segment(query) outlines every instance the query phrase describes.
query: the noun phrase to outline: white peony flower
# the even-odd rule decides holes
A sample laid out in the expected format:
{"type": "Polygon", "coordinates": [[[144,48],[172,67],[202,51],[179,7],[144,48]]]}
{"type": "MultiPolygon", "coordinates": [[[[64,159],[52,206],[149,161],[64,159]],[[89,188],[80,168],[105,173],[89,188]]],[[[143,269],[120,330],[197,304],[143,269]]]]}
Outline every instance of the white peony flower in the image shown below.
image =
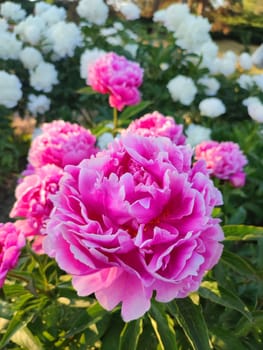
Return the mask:
{"type": "Polygon", "coordinates": [[[81,32],[79,28],[76,24],[72,22],[68,23],[63,21],[60,21],[49,28],[47,32],[47,40],[51,43],[54,52],[59,58],[63,58],[67,56],[72,57],[77,46],[82,46],[82,36],[81,32]]]}
{"type": "Polygon", "coordinates": [[[190,124],[186,130],[185,132],[187,136],[186,141],[189,144],[193,147],[202,142],[203,141],[207,141],[211,139],[211,129],[204,127],[200,125],[192,124],[190,124]]]}
{"type": "Polygon", "coordinates": [[[163,71],[167,71],[165,70],[169,69],[170,65],[166,62],[162,62],[161,64],[160,62],[160,69],[163,71]]]}
{"type": "Polygon", "coordinates": [[[239,57],[239,64],[242,69],[246,70],[250,70],[252,68],[253,62],[252,64],[252,59],[251,55],[246,52],[243,52],[239,57]]]}
{"type": "Polygon", "coordinates": [[[22,42],[17,39],[14,33],[9,32],[5,31],[0,31],[0,59],[6,60],[11,59],[18,59],[19,57],[20,52],[22,48],[22,42]]]}
{"type": "Polygon", "coordinates": [[[263,68],[263,42],[254,52],[252,55],[252,63],[258,68],[263,68]]]}
{"type": "Polygon", "coordinates": [[[51,5],[53,6],[49,6],[46,10],[41,12],[39,15],[44,21],[47,25],[48,26],[53,25],[61,21],[63,21],[65,20],[67,15],[66,11],[63,7],[59,7],[55,5],[51,5]]]}
{"type": "Polygon", "coordinates": [[[209,40],[207,41],[201,45],[199,49],[197,49],[196,53],[202,56],[202,61],[200,66],[203,68],[204,67],[209,69],[210,71],[210,67],[214,64],[213,63],[216,58],[218,54],[218,47],[216,43],[211,40],[209,40]]]}
{"type": "Polygon", "coordinates": [[[181,23],[186,20],[186,19],[190,14],[189,8],[188,5],[184,4],[173,4],[169,6],[164,10],[160,10],[155,12],[153,18],[154,22],[162,22],[165,27],[170,31],[174,32],[177,31],[181,23]]]}
{"type": "Polygon", "coordinates": [[[123,44],[123,42],[121,36],[117,35],[113,36],[109,36],[106,38],[106,42],[113,46],[122,46],[123,44]]]}
{"type": "Polygon", "coordinates": [[[194,99],[197,92],[197,89],[192,79],[188,77],[181,75],[179,75],[174,78],[168,82],[167,87],[170,93],[173,100],[175,101],[179,101],[181,104],[186,105],[190,105],[194,99]]]}
{"type": "Polygon", "coordinates": [[[202,17],[193,15],[188,15],[182,22],[177,30],[175,31],[174,36],[176,39],[176,44],[185,49],[191,52],[195,52],[199,50],[202,45],[208,41],[212,41],[209,33],[211,26],[207,18],[202,17]]]}
{"type": "Polygon", "coordinates": [[[255,75],[254,74],[253,79],[255,82],[258,88],[262,91],[263,91],[263,74],[257,74],[259,75],[255,75]]]}
{"type": "Polygon", "coordinates": [[[105,50],[104,52],[103,50],[96,48],[92,49],[86,49],[82,54],[80,60],[80,77],[87,80],[88,82],[88,65],[91,63],[95,62],[97,59],[105,54],[105,50]]]}
{"type": "Polygon", "coordinates": [[[248,106],[248,113],[251,118],[256,121],[260,123],[263,123],[263,105],[260,101],[259,103],[250,103],[248,106]]]}
{"type": "Polygon", "coordinates": [[[80,0],[76,9],[77,12],[80,17],[85,19],[90,22],[97,25],[104,25],[108,17],[109,9],[107,5],[105,4],[103,0],[80,0]]]}
{"type": "Polygon", "coordinates": [[[259,98],[254,96],[250,96],[252,97],[249,97],[243,100],[242,103],[243,105],[248,107],[251,104],[258,104],[256,103],[260,104],[261,102],[259,98]]]}
{"type": "Polygon", "coordinates": [[[110,142],[111,143],[114,139],[114,138],[112,134],[113,133],[107,132],[104,133],[100,136],[98,137],[97,142],[97,146],[101,149],[106,149],[110,142]]]}
{"type": "Polygon", "coordinates": [[[136,41],[137,39],[138,41],[138,35],[129,29],[128,29],[125,31],[129,38],[136,41]]]}
{"type": "Polygon", "coordinates": [[[203,84],[201,85],[205,86],[205,91],[206,95],[211,96],[217,95],[216,94],[220,87],[220,84],[216,78],[204,76],[198,80],[198,83],[203,84]]]}
{"type": "Polygon", "coordinates": [[[16,75],[10,74],[2,70],[0,70],[0,105],[2,105],[8,108],[10,108],[15,107],[22,96],[22,88],[21,90],[22,85],[20,81],[16,75]]]}
{"type": "Polygon", "coordinates": [[[226,111],[225,105],[223,103],[220,99],[213,97],[209,97],[211,98],[207,98],[201,101],[199,105],[200,114],[211,118],[215,118],[225,113],[226,111]]]}
{"type": "Polygon", "coordinates": [[[140,9],[136,4],[132,3],[128,3],[122,2],[119,6],[118,11],[128,20],[135,20],[139,18],[140,18],[140,14],[141,10],[140,9]]]}
{"type": "Polygon", "coordinates": [[[120,22],[114,22],[113,25],[113,27],[119,31],[121,31],[125,29],[123,24],[120,22]]]}
{"type": "Polygon", "coordinates": [[[53,5],[51,5],[44,1],[39,1],[41,2],[36,2],[36,3],[34,7],[34,12],[36,16],[38,16],[42,14],[49,9],[51,9],[49,8],[53,5]]]}
{"type": "Polygon", "coordinates": [[[10,1],[7,1],[0,5],[0,15],[1,15],[5,18],[12,21],[17,22],[25,18],[26,14],[26,10],[22,9],[21,5],[14,3],[10,1]]]}
{"type": "Polygon", "coordinates": [[[2,18],[0,18],[0,33],[2,32],[6,32],[8,29],[8,21],[7,23],[6,19],[2,18]]]}
{"type": "Polygon", "coordinates": [[[35,45],[39,43],[42,38],[43,34],[46,29],[45,23],[43,19],[41,18],[42,17],[29,15],[26,19],[15,26],[14,31],[14,32],[20,36],[21,40],[28,42],[32,45],[35,45]]]}
{"type": "Polygon", "coordinates": [[[29,100],[27,106],[28,110],[34,115],[41,114],[43,114],[50,109],[50,105],[51,101],[50,100],[47,96],[43,95],[39,95],[37,96],[33,94],[30,94],[29,96],[29,100]]]}
{"type": "Polygon", "coordinates": [[[108,28],[104,28],[100,29],[100,33],[101,35],[107,37],[105,36],[110,36],[115,34],[119,31],[114,27],[110,27],[108,28]]]}
{"type": "Polygon", "coordinates": [[[137,53],[138,47],[138,45],[137,44],[133,44],[129,43],[130,44],[126,44],[124,47],[125,50],[129,52],[132,56],[134,58],[135,58],[137,53]]]}
{"type": "Polygon", "coordinates": [[[40,62],[40,63],[34,70],[30,71],[30,84],[35,90],[40,91],[49,92],[52,90],[53,86],[54,85],[58,83],[57,74],[57,72],[54,65],[50,63],[42,62],[40,62]]]}
{"type": "Polygon", "coordinates": [[[253,76],[251,76],[247,74],[241,74],[237,80],[237,82],[241,88],[246,89],[247,89],[247,90],[251,88],[255,83],[252,77],[253,76]]]}
{"type": "Polygon", "coordinates": [[[21,61],[25,68],[30,70],[35,68],[43,59],[42,55],[40,51],[33,47],[25,47],[20,53],[19,57],[21,61]]]}

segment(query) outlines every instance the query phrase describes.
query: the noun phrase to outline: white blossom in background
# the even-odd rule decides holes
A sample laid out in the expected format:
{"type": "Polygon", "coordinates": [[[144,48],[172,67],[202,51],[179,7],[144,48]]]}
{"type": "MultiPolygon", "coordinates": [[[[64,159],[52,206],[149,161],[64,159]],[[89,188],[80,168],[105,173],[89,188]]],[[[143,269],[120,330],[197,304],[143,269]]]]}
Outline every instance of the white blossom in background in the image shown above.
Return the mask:
{"type": "Polygon", "coordinates": [[[15,107],[22,96],[22,88],[21,90],[22,85],[20,81],[16,75],[12,74],[10,74],[2,70],[0,70],[0,105],[2,105],[8,108],[10,108],[15,107]]]}
{"type": "Polygon", "coordinates": [[[217,57],[218,53],[218,49],[219,51],[217,44],[211,40],[207,40],[203,45],[201,45],[199,49],[197,49],[196,53],[202,56],[202,61],[200,66],[203,68],[204,67],[209,69],[210,71],[210,68],[217,57]]]}
{"type": "Polygon", "coordinates": [[[241,74],[237,80],[237,82],[241,88],[248,90],[254,86],[255,84],[255,83],[252,76],[247,74],[241,74]]]}
{"type": "Polygon", "coordinates": [[[22,41],[30,43],[31,45],[35,45],[38,44],[43,37],[43,33],[45,32],[46,28],[45,21],[41,18],[42,17],[29,15],[26,19],[15,26],[14,31],[15,33],[19,35],[22,41]]]}
{"type": "Polygon", "coordinates": [[[27,106],[28,110],[30,111],[32,115],[36,116],[38,114],[43,114],[50,109],[51,100],[45,95],[37,95],[31,94],[27,97],[29,98],[27,106]]]}
{"type": "Polygon", "coordinates": [[[220,87],[220,83],[219,82],[216,78],[212,77],[204,76],[198,80],[198,83],[204,86],[205,87],[205,91],[206,95],[211,96],[215,96],[218,91],[220,87]]]}
{"type": "Polygon", "coordinates": [[[138,41],[138,35],[129,29],[128,29],[125,31],[129,38],[136,41],[137,39],[138,41]]]}
{"type": "Polygon", "coordinates": [[[194,124],[190,124],[186,130],[185,132],[187,137],[185,141],[193,147],[194,147],[203,141],[207,141],[211,139],[211,129],[209,128],[204,127],[200,125],[194,124]]]}
{"type": "Polygon", "coordinates": [[[96,48],[92,49],[86,49],[82,54],[80,60],[80,77],[87,80],[88,83],[88,65],[91,63],[95,62],[99,57],[103,56],[106,52],[103,50],[96,48]]]}
{"type": "Polygon", "coordinates": [[[13,59],[18,59],[19,57],[20,52],[22,48],[22,42],[17,39],[14,33],[13,33],[6,31],[0,31],[0,58],[4,60],[13,59]]]}
{"type": "Polygon", "coordinates": [[[243,105],[247,107],[251,104],[258,104],[258,103],[260,104],[261,102],[259,98],[255,96],[250,96],[252,97],[249,97],[243,100],[242,103],[243,105]]]}
{"type": "Polygon", "coordinates": [[[211,73],[214,74],[220,73],[227,77],[233,74],[236,70],[236,61],[229,57],[218,57],[213,61],[215,62],[211,65],[210,70],[211,73]]]}
{"type": "Polygon", "coordinates": [[[263,42],[254,52],[252,55],[252,63],[258,68],[263,68],[263,42]]]}
{"type": "Polygon", "coordinates": [[[140,9],[136,4],[132,3],[127,3],[123,2],[121,3],[120,4],[118,10],[127,20],[135,20],[139,18],[140,18],[140,14],[141,10],[140,9]]]}
{"type": "Polygon", "coordinates": [[[34,69],[34,70],[30,71],[30,84],[34,89],[38,91],[49,92],[52,90],[53,86],[54,85],[58,83],[57,75],[58,75],[54,65],[50,63],[42,62],[34,69]]]}
{"type": "Polygon", "coordinates": [[[66,11],[63,7],[59,7],[55,5],[52,5],[38,15],[43,19],[47,26],[51,26],[61,21],[63,21],[65,20],[67,15],[66,11]]]}
{"type": "Polygon", "coordinates": [[[0,15],[1,15],[5,18],[12,21],[17,22],[25,18],[26,14],[26,10],[22,9],[21,5],[14,3],[10,1],[7,1],[0,5],[0,15]]]}
{"type": "Polygon", "coordinates": [[[134,58],[136,58],[138,47],[138,45],[136,44],[129,43],[125,45],[124,44],[124,49],[129,52],[132,56],[134,58]]]}
{"type": "Polygon", "coordinates": [[[40,51],[33,47],[25,47],[25,48],[21,50],[19,57],[22,63],[25,68],[31,70],[35,68],[42,60],[43,62],[43,57],[40,51]]]}
{"type": "Polygon", "coordinates": [[[220,99],[213,97],[209,97],[211,98],[207,98],[201,101],[199,105],[200,114],[211,118],[215,118],[225,113],[226,112],[226,108],[222,101],[220,99]]]}
{"type": "Polygon", "coordinates": [[[77,46],[81,46],[83,41],[82,34],[79,27],[75,23],[71,22],[60,21],[49,28],[46,34],[47,39],[52,46],[53,51],[57,56],[59,58],[63,58],[68,56],[72,57],[77,46]]]}
{"type": "Polygon", "coordinates": [[[114,22],[113,25],[113,27],[119,31],[121,31],[125,29],[123,24],[120,22],[114,22]]]}
{"type": "Polygon", "coordinates": [[[208,41],[212,41],[209,33],[210,31],[211,25],[208,20],[208,19],[200,16],[190,15],[189,14],[179,26],[179,28],[174,32],[174,36],[176,39],[176,44],[185,49],[191,52],[195,52],[199,50],[202,45],[208,41]]]}
{"type": "Polygon", "coordinates": [[[169,69],[170,65],[166,62],[162,62],[161,64],[160,62],[160,69],[163,71],[167,71],[165,70],[169,69]]]}
{"type": "Polygon", "coordinates": [[[85,19],[90,22],[97,25],[104,25],[108,17],[109,12],[109,8],[108,7],[104,2],[103,0],[80,0],[76,9],[77,12],[80,17],[85,19]]]}
{"type": "Polygon", "coordinates": [[[36,16],[39,16],[52,7],[53,6],[44,1],[39,1],[41,2],[36,2],[35,6],[34,7],[34,12],[36,16]]]}
{"type": "Polygon", "coordinates": [[[195,85],[193,80],[189,77],[183,76],[184,75],[179,75],[174,78],[168,82],[167,87],[171,96],[174,101],[177,101],[184,105],[190,105],[193,101],[197,92],[197,89],[195,85]]]}
{"type": "Polygon", "coordinates": [[[2,18],[0,18],[0,33],[2,32],[6,32],[8,29],[8,21],[7,23],[6,19],[2,18]]]}
{"type": "Polygon", "coordinates": [[[156,22],[161,22],[169,31],[174,32],[177,30],[182,22],[186,20],[184,19],[191,14],[190,13],[188,5],[184,4],[174,4],[169,6],[165,9],[156,11],[153,16],[153,21],[156,22]]]}
{"type": "Polygon", "coordinates": [[[106,42],[113,46],[121,46],[123,45],[123,41],[120,35],[116,35],[114,36],[109,36],[105,38],[106,42]]]}
{"type": "Polygon", "coordinates": [[[263,74],[256,74],[258,75],[254,75],[253,78],[253,79],[257,86],[262,92],[263,90],[263,74]]]}
{"type": "Polygon", "coordinates": [[[248,113],[251,118],[256,121],[260,123],[263,123],[263,104],[260,102],[256,102],[258,103],[250,103],[248,106],[248,113]]]}
{"type": "Polygon", "coordinates": [[[240,67],[244,70],[250,70],[252,67],[253,66],[252,59],[251,55],[246,52],[244,52],[239,56],[238,60],[240,67]]]}
{"type": "Polygon", "coordinates": [[[116,34],[117,34],[118,31],[117,28],[113,27],[110,27],[106,28],[102,28],[100,29],[100,33],[101,35],[106,37],[109,36],[116,34]]]}
{"type": "Polygon", "coordinates": [[[114,138],[112,134],[113,133],[107,132],[104,133],[100,136],[97,138],[97,146],[101,149],[106,149],[110,142],[111,143],[114,139],[114,138]]]}

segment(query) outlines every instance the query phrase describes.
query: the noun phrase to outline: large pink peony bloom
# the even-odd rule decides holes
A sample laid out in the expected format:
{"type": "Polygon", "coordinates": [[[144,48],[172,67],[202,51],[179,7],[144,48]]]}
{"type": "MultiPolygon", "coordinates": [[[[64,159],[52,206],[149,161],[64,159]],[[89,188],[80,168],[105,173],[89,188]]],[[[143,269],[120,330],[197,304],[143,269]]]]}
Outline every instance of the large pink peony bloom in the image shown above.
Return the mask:
{"type": "Polygon", "coordinates": [[[95,147],[96,137],[88,130],[77,124],[73,124],[62,120],[56,120],[50,123],[45,123],[42,127],[43,133],[36,137],[33,141],[30,148],[28,160],[33,167],[37,168],[47,164],[54,164],[62,168],[68,164],[78,164],[81,160],[89,157],[98,151],[95,147]]]}
{"type": "Polygon", "coordinates": [[[144,136],[164,136],[169,138],[178,145],[182,145],[185,144],[186,137],[183,134],[183,125],[177,125],[172,117],[163,115],[157,111],[153,111],[155,112],[146,114],[140,118],[135,120],[131,122],[127,129],[123,131],[123,134],[130,133],[135,133],[144,136]]]}
{"type": "Polygon", "coordinates": [[[0,222],[0,287],[2,287],[4,283],[7,273],[16,266],[21,250],[25,244],[25,239],[23,235],[19,231],[13,223],[9,222],[4,224],[0,222]]]}
{"type": "Polygon", "coordinates": [[[88,66],[88,77],[87,84],[91,86],[92,89],[103,94],[109,94],[109,105],[121,111],[125,106],[134,105],[141,101],[141,97],[138,88],[142,83],[143,77],[143,70],[138,63],[127,60],[124,56],[120,56],[112,52],[110,52],[100,57],[93,63],[88,66]]]}
{"type": "Polygon", "coordinates": [[[55,194],[58,189],[58,183],[63,174],[63,170],[55,165],[49,164],[37,169],[33,173],[22,178],[15,191],[16,201],[10,213],[10,217],[24,219],[17,222],[17,227],[28,237],[39,235],[45,224],[45,220],[48,218],[53,206],[49,196],[55,194]]]}
{"type": "Polygon", "coordinates": [[[46,253],[55,258],[62,269],[73,275],[73,284],[79,295],[83,296],[94,293],[103,307],[110,310],[122,301],[122,318],[127,321],[141,317],[150,307],[151,298],[156,290],[156,300],[163,302],[187,296],[191,292],[197,290],[205,273],[215,265],[221,257],[223,233],[219,225],[219,220],[211,217],[213,207],[222,203],[222,197],[210,179],[203,161],[197,162],[192,168],[191,163],[192,151],[186,146],[176,146],[168,137],[145,137],[134,134],[127,134],[111,144],[110,148],[99,153],[94,157],[83,161],[77,166],[67,166],[60,183],[60,189],[53,198],[54,208],[47,223],[44,247],[46,253]]]}
{"type": "Polygon", "coordinates": [[[195,147],[195,157],[197,160],[202,159],[206,160],[207,167],[210,171],[211,175],[223,180],[229,180],[231,184],[235,187],[240,187],[244,186],[246,177],[243,168],[247,163],[247,159],[240,149],[238,144],[230,141],[226,142],[205,141],[195,147]]]}

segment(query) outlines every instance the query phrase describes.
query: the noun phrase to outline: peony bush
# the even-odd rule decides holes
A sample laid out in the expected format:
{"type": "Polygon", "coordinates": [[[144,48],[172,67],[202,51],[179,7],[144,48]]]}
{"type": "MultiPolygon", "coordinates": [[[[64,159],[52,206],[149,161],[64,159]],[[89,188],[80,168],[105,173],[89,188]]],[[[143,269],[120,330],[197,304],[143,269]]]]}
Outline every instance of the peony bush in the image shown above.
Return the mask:
{"type": "Polygon", "coordinates": [[[0,5],[0,41],[3,48],[0,52],[0,86],[0,109],[3,137],[0,142],[0,151],[4,156],[0,162],[4,164],[10,140],[10,113],[16,111],[22,118],[35,117],[35,129],[16,175],[14,199],[6,222],[0,224],[0,349],[7,349],[181,349],[207,350],[212,349],[260,349],[262,344],[262,167],[261,152],[263,148],[261,107],[262,103],[262,74],[253,71],[253,55],[243,51],[240,55],[230,51],[220,55],[210,33],[211,25],[207,19],[192,13],[186,4],[175,4],[155,12],[151,24],[139,18],[140,8],[137,2],[91,0],[80,0],[75,7],[76,22],[69,21],[65,7],[40,1],[33,5],[34,12],[28,13],[19,5],[8,0],[0,5]]]}

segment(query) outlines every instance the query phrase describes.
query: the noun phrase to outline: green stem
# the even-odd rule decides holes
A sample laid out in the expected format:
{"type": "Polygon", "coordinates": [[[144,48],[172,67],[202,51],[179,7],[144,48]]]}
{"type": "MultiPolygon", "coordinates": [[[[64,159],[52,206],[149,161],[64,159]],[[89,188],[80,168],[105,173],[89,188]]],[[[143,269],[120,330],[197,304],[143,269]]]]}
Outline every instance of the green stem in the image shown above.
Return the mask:
{"type": "Polygon", "coordinates": [[[115,108],[113,108],[113,131],[114,135],[116,135],[118,126],[118,110],[115,108]]]}

